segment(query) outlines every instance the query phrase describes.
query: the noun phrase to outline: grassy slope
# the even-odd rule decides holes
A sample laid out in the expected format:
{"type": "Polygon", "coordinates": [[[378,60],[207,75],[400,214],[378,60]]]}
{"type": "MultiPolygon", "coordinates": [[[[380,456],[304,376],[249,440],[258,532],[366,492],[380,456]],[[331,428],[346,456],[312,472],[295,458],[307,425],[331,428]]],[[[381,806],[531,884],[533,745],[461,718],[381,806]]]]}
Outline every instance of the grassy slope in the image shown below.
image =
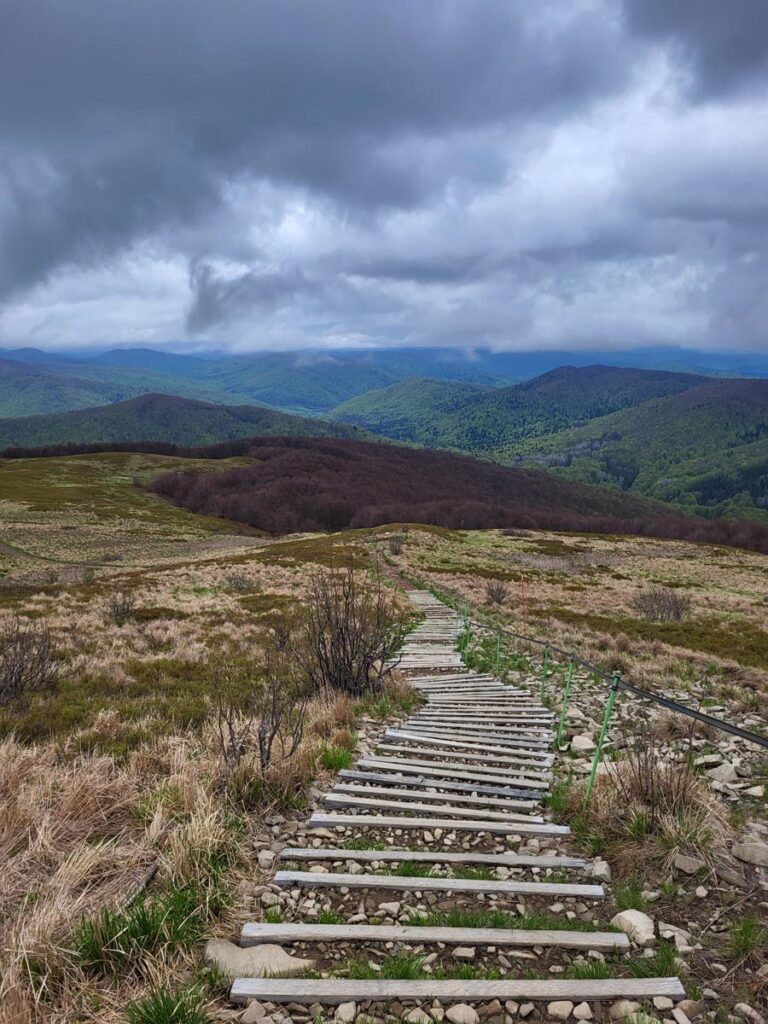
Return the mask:
{"type": "Polygon", "coordinates": [[[755,505],[768,495],[768,380],[736,380],[709,382],[683,394],[650,401],[597,420],[585,426],[529,441],[524,446],[500,449],[495,453],[502,458],[517,454],[567,464],[558,470],[568,477],[586,482],[609,481],[658,499],[706,507],[714,514],[749,514],[766,520],[768,515],[755,505]]]}
{"type": "Polygon", "coordinates": [[[682,392],[699,384],[702,378],[692,375],[599,366],[581,367],[562,367],[522,384],[484,392],[473,391],[462,396],[455,385],[428,382],[408,382],[361,397],[334,410],[333,417],[358,423],[388,435],[392,420],[399,438],[437,446],[479,452],[577,425],[655,397],[682,392]]]}
{"type": "Polygon", "coordinates": [[[69,443],[86,443],[153,440],[195,446],[239,437],[279,434],[363,438],[368,436],[365,431],[342,424],[328,424],[321,421],[305,419],[265,408],[252,406],[222,406],[165,395],[150,394],[114,404],[78,411],[0,421],[0,450],[16,446],[25,447],[69,443]]]}

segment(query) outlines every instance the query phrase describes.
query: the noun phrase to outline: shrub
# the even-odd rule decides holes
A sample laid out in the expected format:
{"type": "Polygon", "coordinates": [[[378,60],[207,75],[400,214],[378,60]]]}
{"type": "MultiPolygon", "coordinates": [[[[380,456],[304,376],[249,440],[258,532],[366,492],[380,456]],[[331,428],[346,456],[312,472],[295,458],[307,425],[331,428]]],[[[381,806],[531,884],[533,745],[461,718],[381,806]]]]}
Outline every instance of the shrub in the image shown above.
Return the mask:
{"type": "Polygon", "coordinates": [[[507,597],[508,593],[507,586],[503,581],[494,579],[487,579],[485,589],[487,602],[493,605],[499,605],[503,604],[507,597]]]}
{"type": "Polygon", "coordinates": [[[660,586],[653,586],[635,595],[632,601],[632,605],[635,611],[648,621],[669,622],[679,622],[684,620],[690,611],[691,603],[690,597],[677,590],[660,586]]]}
{"type": "Polygon", "coordinates": [[[17,616],[0,632],[0,706],[20,700],[31,694],[55,689],[60,676],[61,666],[55,654],[49,630],[46,625],[33,622],[24,622],[17,616]]]}
{"type": "Polygon", "coordinates": [[[226,584],[229,591],[234,592],[243,593],[259,589],[258,582],[242,572],[233,572],[226,577],[226,584]]]}
{"type": "Polygon", "coordinates": [[[389,553],[394,556],[398,556],[402,553],[404,540],[402,536],[397,535],[389,538],[388,545],[389,553]]]}
{"type": "Polygon", "coordinates": [[[372,573],[356,574],[352,567],[339,571],[319,568],[311,578],[308,605],[289,641],[293,655],[313,693],[342,692],[354,697],[379,690],[382,681],[393,669],[387,663],[401,646],[406,634],[406,615],[399,610],[394,597],[372,573]]]}
{"type": "Polygon", "coordinates": [[[129,592],[119,592],[110,596],[108,603],[108,617],[115,626],[122,627],[133,617],[136,603],[135,596],[129,592]]]}

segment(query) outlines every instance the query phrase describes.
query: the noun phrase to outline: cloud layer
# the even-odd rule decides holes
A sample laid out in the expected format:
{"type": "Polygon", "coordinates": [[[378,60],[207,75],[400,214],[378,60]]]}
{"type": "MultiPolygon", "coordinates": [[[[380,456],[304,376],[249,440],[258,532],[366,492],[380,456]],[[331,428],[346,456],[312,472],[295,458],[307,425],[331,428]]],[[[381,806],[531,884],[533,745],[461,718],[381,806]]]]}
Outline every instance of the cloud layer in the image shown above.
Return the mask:
{"type": "Polygon", "coordinates": [[[349,0],[79,0],[53,5],[45,0],[5,0],[0,23],[0,343],[48,347],[181,341],[194,347],[265,348],[398,344],[483,345],[505,348],[671,344],[750,349],[767,348],[768,10],[762,0],[623,0],[482,0],[390,0],[382,5],[349,0]]]}

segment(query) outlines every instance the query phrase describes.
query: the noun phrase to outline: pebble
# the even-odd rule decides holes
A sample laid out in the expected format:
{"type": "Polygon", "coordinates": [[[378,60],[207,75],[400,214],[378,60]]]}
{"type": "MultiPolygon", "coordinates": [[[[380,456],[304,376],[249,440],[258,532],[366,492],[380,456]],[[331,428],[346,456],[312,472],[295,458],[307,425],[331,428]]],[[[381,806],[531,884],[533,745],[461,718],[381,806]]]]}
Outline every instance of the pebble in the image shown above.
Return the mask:
{"type": "Polygon", "coordinates": [[[571,1014],[574,1008],[573,1002],[564,1000],[550,1002],[547,1007],[547,1013],[556,1020],[567,1020],[571,1014]]]}
{"type": "Polygon", "coordinates": [[[574,1007],[573,1013],[573,1017],[578,1020],[593,1020],[593,1013],[589,1003],[583,1002],[574,1007]]]}
{"type": "Polygon", "coordinates": [[[479,1016],[476,1010],[472,1007],[466,1004],[455,1004],[447,1009],[445,1015],[447,1019],[452,1024],[479,1024],[479,1016]]]}
{"type": "Polygon", "coordinates": [[[339,1024],[353,1024],[357,1014],[356,1002],[347,1002],[339,1005],[335,1011],[334,1018],[339,1024]]]}

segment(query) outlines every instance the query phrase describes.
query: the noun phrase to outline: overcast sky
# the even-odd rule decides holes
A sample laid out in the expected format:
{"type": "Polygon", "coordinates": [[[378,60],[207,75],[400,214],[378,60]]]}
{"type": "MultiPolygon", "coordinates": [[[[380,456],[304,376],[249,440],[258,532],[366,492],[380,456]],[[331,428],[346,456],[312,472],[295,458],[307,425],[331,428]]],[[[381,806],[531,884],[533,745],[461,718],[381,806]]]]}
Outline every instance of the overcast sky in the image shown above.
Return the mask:
{"type": "Polygon", "coordinates": [[[181,0],[2,0],[0,7],[0,344],[48,347],[175,342],[175,347],[253,349],[312,346],[453,345],[515,349],[666,344],[755,351],[768,349],[768,2],[761,0],[181,0]]]}

